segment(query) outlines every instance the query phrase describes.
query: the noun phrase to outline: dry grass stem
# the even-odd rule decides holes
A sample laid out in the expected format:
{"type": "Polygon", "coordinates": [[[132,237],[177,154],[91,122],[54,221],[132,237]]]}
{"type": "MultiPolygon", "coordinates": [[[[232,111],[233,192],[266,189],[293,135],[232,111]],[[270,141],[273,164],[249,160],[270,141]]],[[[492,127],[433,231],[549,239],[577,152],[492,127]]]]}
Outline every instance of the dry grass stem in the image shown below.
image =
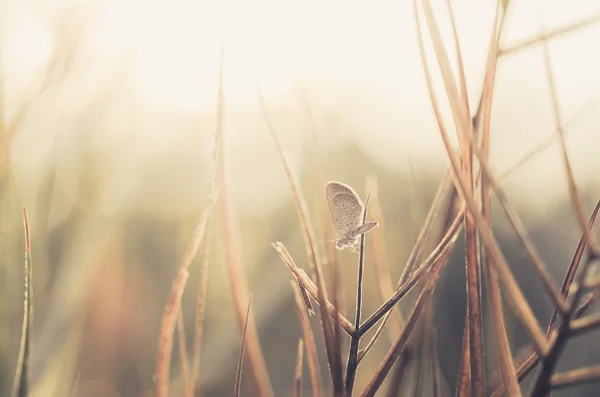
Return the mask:
{"type": "Polygon", "coordinates": [[[250,294],[248,301],[248,306],[246,314],[246,318],[243,331],[241,348],[237,366],[234,391],[234,397],[239,397],[241,392],[241,387],[242,373],[246,340],[249,319],[250,317],[250,311],[252,300],[252,294],[250,294]]]}
{"type": "Polygon", "coordinates": [[[200,271],[200,279],[199,283],[194,331],[193,354],[190,382],[193,393],[196,393],[196,381],[199,374],[201,349],[204,326],[204,321],[206,302],[206,298],[208,283],[208,271],[212,226],[212,216],[207,221],[203,248],[202,263],[200,271]]]}
{"type": "Polygon", "coordinates": [[[24,275],[24,291],[23,320],[20,344],[19,352],[16,369],[13,382],[12,393],[12,397],[26,397],[29,393],[29,360],[31,345],[31,320],[32,297],[31,292],[32,284],[30,227],[28,217],[27,210],[23,207],[23,218],[25,246],[24,275]]]}
{"type": "Polygon", "coordinates": [[[329,365],[331,370],[334,361],[335,347],[335,335],[333,326],[328,319],[329,315],[327,307],[327,292],[325,286],[325,282],[319,253],[314,243],[316,242],[314,230],[311,222],[307,204],[300,184],[292,168],[291,163],[269,119],[264,98],[255,84],[255,89],[263,117],[278,151],[292,190],[294,194],[295,202],[300,223],[304,238],[306,251],[316,283],[317,291],[317,302],[319,303],[321,315],[320,319],[325,341],[329,365]]]}
{"type": "Polygon", "coordinates": [[[189,274],[189,268],[198,250],[198,248],[204,236],[208,219],[211,215],[217,196],[217,192],[213,191],[211,195],[211,200],[204,210],[193,236],[184,258],[180,266],[176,277],[173,283],[165,309],[162,317],[161,324],[157,358],[156,383],[156,393],[157,397],[167,397],[169,386],[171,359],[174,331],[177,319],[181,306],[181,302],[183,294],[189,274]]]}
{"type": "Polygon", "coordinates": [[[298,285],[298,284],[293,281],[291,283],[293,290],[300,320],[307,353],[307,361],[311,378],[312,392],[314,397],[320,397],[322,392],[322,384],[316,344],[311,326],[310,325],[309,318],[303,305],[302,299],[298,285]]]}
{"type": "MultiPolygon", "coordinates": [[[[546,355],[549,347],[531,308],[525,299],[523,294],[515,280],[505,259],[491,231],[490,226],[480,213],[473,197],[468,194],[469,190],[468,184],[461,172],[460,162],[454,154],[439,112],[439,108],[431,80],[431,76],[426,63],[420,29],[418,29],[419,43],[423,64],[432,105],[447,152],[451,161],[455,183],[462,197],[466,200],[469,210],[473,216],[482,241],[488,249],[492,258],[492,262],[497,268],[500,277],[516,315],[522,323],[537,349],[542,355],[546,355]]],[[[431,28],[434,23],[433,16],[429,7],[428,17],[431,33],[437,32],[434,38],[434,46],[441,48],[438,55],[445,55],[438,29],[431,28]]],[[[457,98],[451,95],[451,91],[449,88],[450,102],[457,102],[457,98]]],[[[444,65],[448,66],[448,60],[444,58],[444,65]]],[[[415,10],[417,21],[418,17],[415,3],[415,10]]]]}
{"type": "MultiPolygon", "coordinates": [[[[318,288],[310,279],[306,273],[301,269],[297,267],[293,259],[281,241],[271,244],[275,249],[284,263],[292,273],[299,285],[303,287],[317,302],[318,305],[318,288]]],[[[349,335],[354,334],[354,325],[340,313],[337,313],[340,323],[341,328],[349,335]]],[[[332,319],[336,317],[336,309],[332,303],[326,300],[326,309],[328,314],[332,319]]]]}
{"type": "Polygon", "coordinates": [[[301,337],[298,342],[297,357],[295,375],[295,383],[294,381],[295,388],[295,392],[294,397],[302,397],[302,392],[303,370],[303,340],[301,337]]]}

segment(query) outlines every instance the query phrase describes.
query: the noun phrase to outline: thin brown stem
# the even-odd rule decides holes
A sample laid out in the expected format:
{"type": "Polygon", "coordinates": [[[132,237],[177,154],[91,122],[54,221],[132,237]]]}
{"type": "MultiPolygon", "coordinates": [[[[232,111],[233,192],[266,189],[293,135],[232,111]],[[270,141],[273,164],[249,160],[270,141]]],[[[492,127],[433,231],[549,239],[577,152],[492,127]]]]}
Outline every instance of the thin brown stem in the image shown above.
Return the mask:
{"type": "Polygon", "coordinates": [[[312,395],[315,397],[320,397],[322,392],[322,385],[316,345],[314,337],[307,313],[303,304],[300,289],[296,283],[292,280],[291,284],[294,291],[295,300],[297,307],[300,320],[307,353],[307,360],[310,374],[312,389],[312,395]]]}
{"type": "Polygon", "coordinates": [[[297,355],[296,367],[295,376],[295,380],[294,384],[295,386],[295,392],[294,397],[302,397],[302,392],[303,370],[303,340],[301,337],[298,342],[297,355]]]}
{"type": "Polygon", "coordinates": [[[248,326],[250,315],[250,311],[252,300],[252,294],[250,294],[248,301],[248,306],[246,314],[246,318],[243,330],[242,341],[239,358],[238,360],[236,374],[236,378],[234,389],[234,397],[239,397],[241,392],[241,387],[242,373],[246,341],[248,326]]]}

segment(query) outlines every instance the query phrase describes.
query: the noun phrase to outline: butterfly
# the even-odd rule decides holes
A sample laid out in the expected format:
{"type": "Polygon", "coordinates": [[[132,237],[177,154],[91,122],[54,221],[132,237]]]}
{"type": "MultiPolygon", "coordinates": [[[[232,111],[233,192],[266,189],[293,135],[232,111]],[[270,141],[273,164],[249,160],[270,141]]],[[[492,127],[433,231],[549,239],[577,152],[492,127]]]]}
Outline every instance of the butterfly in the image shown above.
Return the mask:
{"type": "Polygon", "coordinates": [[[363,219],[365,207],[357,193],[348,185],[335,181],[331,181],[326,184],[325,190],[327,202],[335,230],[339,238],[336,242],[336,248],[340,250],[347,248],[356,253],[360,236],[368,232],[379,225],[377,221],[363,223],[363,219]]]}

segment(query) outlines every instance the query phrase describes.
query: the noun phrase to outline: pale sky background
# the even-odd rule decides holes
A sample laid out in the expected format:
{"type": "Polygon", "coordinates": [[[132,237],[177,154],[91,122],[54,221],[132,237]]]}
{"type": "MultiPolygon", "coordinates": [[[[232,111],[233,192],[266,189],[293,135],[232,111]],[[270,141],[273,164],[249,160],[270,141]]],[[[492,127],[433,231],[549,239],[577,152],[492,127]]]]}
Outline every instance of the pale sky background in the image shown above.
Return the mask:
{"type": "MultiPolygon", "coordinates": [[[[3,0],[3,58],[7,119],[39,86],[56,42],[53,27],[60,12],[71,10],[73,17],[87,19],[80,48],[65,81],[45,92],[32,107],[12,147],[14,171],[25,202],[35,194],[41,170],[51,161],[57,162],[59,175],[74,175],[72,143],[81,131],[99,92],[119,88],[129,92],[98,120],[86,121],[97,127],[92,133],[94,149],[107,156],[105,198],[101,200],[101,210],[111,214],[125,202],[153,212],[164,211],[165,186],[155,186],[156,191],[139,193],[136,182],[148,167],[167,166],[175,158],[210,157],[214,127],[216,88],[221,36],[225,36],[224,86],[228,116],[226,123],[231,173],[241,213],[263,214],[290,197],[285,176],[258,107],[253,84],[256,80],[269,106],[287,112],[286,116],[272,119],[298,169],[302,166],[301,143],[310,138],[308,123],[297,90],[300,83],[306,88],[325,151],[334,150],[346,141],[355,139],[373,161],[391,169],[405,169],[409,159],[419,166],[442,167],[447,160],[431,108],[419,56],[411,0],[330,1],[314,0],[193,1],[189,0],[150,1],[132,0],[29,1],[3,0]],[[343,130],[327,131],[322,122],[332,113],[338,115],[343,130]],[[267,190],[257,191],[252,178],[257,174],[270,182],[260,184],[267,190]],[[114,77],[120,67],[130,68],[125,81],[114,77]],[[199,144],[190,151],[190,142],[199,144]]],[[[600,134],[600,26],[593,25],[552,40],[550,46],[562,115],[568,126],[568,147],[579,184],[598,186],[600,134]]],[[[499,62],[493,118],[493,168],[501,172],[553,133],[555,128],[540,45],[502,58],[499,62]]],[[[539,34],[541,20],[548,31],[600,13],[600,2],[593,0],[512,0],[501,48],[506,48],[539,34]]],[[[454,8],[473,108],[480,93],[495,1],[454,0],[454,8]]],[[[517,190],[516,201],[540,193],[545,201],[568,194],[557,143],[506,181],[517,190]]],[[[187,189],[170,211],[198,209],[205,198],[206,186],[194,187],[194,171],[182,172],[180,184],[187,189]]],[[[451,40],[446,1],[434,0],[439,21],[448,44],[451,40]]],[[[59,187],[66,203],[74,190],[65,176],[59,187]]],[[[438,71],[434,69],[443,103],[444,98],[438,71]]],[[[452,127],[450,112],[446,111],[448,129],[452,127]]],[[[430,65],[436,65],[429,47],[430,65]]]]}

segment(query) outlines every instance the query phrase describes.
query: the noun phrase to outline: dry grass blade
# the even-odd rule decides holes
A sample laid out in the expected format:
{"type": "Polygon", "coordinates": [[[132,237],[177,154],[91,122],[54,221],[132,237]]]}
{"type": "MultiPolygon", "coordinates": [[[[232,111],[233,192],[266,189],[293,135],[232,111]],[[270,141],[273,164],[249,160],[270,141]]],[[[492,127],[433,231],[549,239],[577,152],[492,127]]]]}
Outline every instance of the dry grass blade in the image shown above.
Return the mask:
{"type": "MultiPolygon", "coordinates": [[[[372,200],[369,211],[375,221],[379,222],[379,226],[371,231],[372,239],[374,269],[376,274],[378,288],[382,301],[385,302],[394,292],[390,271],[390,266],[384,237],[385,223],[379,200],[377,180],[373,176],[367,180],[368,189],[372,192],[372,200]]],[[[393,342],[404,324],[404,320],[401,311],[391,311],[390,314],[394,320],[387,329],[390,341],[393,342]]]]}
{"type": "Polygon", "coordinates": [[[77,393],[78,386],[80,378],[81,373],[79,372],[78,371],[73,381],[70,394],[70,397],[76,397],[77,393]]]}
{"type": "Polygon", "coordinates": [[[441,383],[440,376],[441,372],[439,363],[438,350],[438,345],[437,330],[433,328],[432,337],[432,344],[431,361],[432,379],[432,391],[433,397],[437,397],[441,396],[441,383]]]}
{"type": "MultiPolygon", "coordinates": [[[[497,272],[493,265],[488,263],[489,251],[485,248],[482,257],[487,283],[492,325],[492,331],[495,342],[495,349],[503,385],[509,396],[521,397],[521,393],[506,329],[501,290],[497,272]]],[[[499,16],[500,12],[497,8],[489,46],[485,80],[482,98],[482,127],[481,160],[487,163],[490,153],[490,145],[492,104],[498,56],[498,47],[500,36],[498,29],[504,20],[505,13],[499,16]]],[[[483,171],[481,179],[482,212],[487,221],[491,224],[491,213],[490,184],[488,175],[483,171]]]]}
{"type": "Polygon", "coordinates": [[[316,345],[313,333],[310,325],[308,316],[304,309],[300,292],[300,289],[296,283],[292,280],[291,284],[294,291],[295,298],[303,333],[303,337],[306,342],[307,360],[310,373],[312,388],[313,397],[321,397],[322,385],[316,345]]]}
{"type": "MultiPolygon", "coordinates": [[[[561,324],[555,332],[551,324],[548,329],[552,343],[549,353],[543,357],[542,368],[535,383],[532,395],[542,397],[549,393],[551,386],[551,379],[559,359],[571,335],[571,323],[574,319],[574,315],[581,305],[581,299],[583,296],[583,289],[579,289],[575,293],[567,315],[563,317],[561,324]]],[[[580,273],[582,282],[586,275],[586,271],[595,258],[591,252],[580,273]]],[[[589,224],[586,228],[588,232],[592,229],[596,214],[592,214],[589,224]]],[[[573,263],[581,250],[581,242],[574,256],[573,263]]],[[[585,231],[580,241],[588,242],[585,231]]],[[[566,275],[569,276],[569,270],[566,275]]]]}
{"type": "Polygon", "coordinates": [[[600,257],[600,251],[596,243],[593,231],[586,226],[586,220],[585,211],[582,198],[576,183],[569,157],[567,152],[562,119],[556,91],[553,69],[551,65],[547,38],[542,41],[543,45],[544,62],[551,96],[551,100],[558,134],[560,138],[561,155],[563,160],[568,182],[571,200],[576,211],[577,216],[581,229],[584,233],[590,254],[596,258],[600,257]]]}
{"type": "Polygon", "coordinates": [[[239,397],[240,393],[242,376],[243,363],[246,343],[246,339],[248,326],[250,315],[250,311],[252,300],[252,294],[250,294],[248,301],[248,306],[246,314],[246,318],[243,331],[241,348],[237,366],[234,391],[234,397],[239,397]]]}
{"type": "Polygon", "coordinates": [[[303,368],[303,340],[301,337],[298,342],[297,357],[295,376],[295,383],[294,381],[295,388],[295,392],[294,397],[301,397],[302,395],[303,368]]]}
{"type": "MultiPolygon", "coordinates": [[[[535,247],[524,226],[504,193],[502,189],[496,181],[486,159],[479,148],[473,145],[473,150],[480,161],[480,165],[484,175],[498,200],[511,225],[529,257],[546,290],[561,314],[567,313],[567,305],[554,282],[541,255],[535,247]]],[[[474,137],[470,137],[472,144],[474,141],[474,137]]],[[[494,255],[491,251],[489,255],[494,255]]]]}
{"type": "MultiPolygon", "coordinates": [[[[485,388],[485,368],[483,330],[483,318],[481,298],[481,274],[478,251],[477,230],[472,216],[467,211],[464,216],[465,230],[466,256],[467,317],[465,324],[466,339],[469,349],[469,360],[463,360],[463,371],[470,371],[470,394],[483,395],[485,388]],[[470,331],[466,331],[467,326],[470,331]]],[[[450,1],[448,0],[447,4],[449,11],[457,57],[461,91],[462,107],[468,116],[470,113],[464,69],[455,21],[450,1]]],[[[462,149],[463,171],[470,189],[470,194],[474,195],[473,165],[472,144],[468,144],[468,137],[473,134],[472,123],[468,123],[469,127],[462,130],[462,149]]]]}
{"type": "MultiPolygon", "coordinates": [[[[500,173],[496,178],[498,182],[502,182],[509,176],[524,165],[535,158],[542,151],[549,148],[556,140],[558,132],[557,130],[556,133],[548,137],[526,153],[517,161],[500,173]]],[[[598,97],[590,101],[567,120],[563,124],[565,129],[564,133],[566,134],[572,126],[576,124],[583,116],[596,109],[600,103],[600,97],[598,97]]]]}
{"type": "Polygon", "coordinates": [[[185,390],[188,397],[193,397],[193,390],[192,385],[190,382],[190,369],[189,358],[187,352],[187,346],[185,330],[185,326],[183,314],[182,310],[180,310],[177,318],[178,344],[182,370],[185,390]]]}
{"type": "Polygon", "coordinates": [[[414,286],[424,273],[429,271],[445,254],[451,245],[456,239],[460,230],[460,225],[464,210],[463,207],[443,238],[424,262],[419,267],[405,283],[402,287],[397,290],[389,299],[366,320],[362,323],[359,329],[359,334],[364,334],[398,303],[414,286]]]}
{"type": "MultiPolygon", "coordinates": [[[[352,396],[353,387],[357,369],[359,364],[358,355],[359,345],[361,337],[361,333],[358,331],[360,327],[361,319],[364,270],[365,246],[365,242],[366,238],[365,234],[361,234],[360,243],[359,259],[358,263],[357,276],[356,307],[355,314],[355,332],[351,338],[349,353],[347,362],[345,386],[347,396],[352,396]]],[[[370,200],[370,191],[365,202],[365,209],[363,213],[362,224],[366,223],[366,219],[370,200]]]]}
{"type": "Polygon", "coordinates": [[[536,45],[543,41],[576,31],[594,24],[600,22],[600,14],[598,15],[594,15],[585,19],[540,35],[531,39],[526,40],[520,43],[514,45],[508,48],[502,49],[499,50],[499,57],[515,53],[536,45]]]}
{"type": "Polygon", "coordinates": [[[403,349],[419,319],[422,312],[431,299],[442,269],[448,258],[450,250],[448,249],[432,269],[428,272],[429,277],[414,306],[399,337],[390,349],[371,380],[361,395],[361,397],[370,397],[374,396],[387,376],[391,368],[403,349]]]}
{"type": "Polygon", "coordinates": [[[573,370],[553,375],[552,380],[552,388],[555,389],[564,388],[585,383],[598,382],[600,381],[600,364],[595,366],[591,366],[584,368],[573,370]]]}
{"type": "MultiPolygon", "coordinates": [[[[390,304],[390,300],[395,296],[399,301],[409,290],[399,291],[412,283],[409,289],[419,280],[426,268],[419,268],[416,273],[414,270],[418,263],[418,259],[425,245],[426,239],[432,229],[435,219],[437,219],[444,201],[444,197],[451,186],[451,171],[447,170],[439,186],[424,223],[421,229],[400,277],[397,283],[395,292],[390,292],[388,299],[383,295],[384,303],[380,309],[382,311],[383,305],[390,304]]],[[[358,360],[360,361],[364,355],[370,350],[386,327],[389,319],[392,314],[390,309],[385,315],[381,323],[373,336],[366,346],[359,351],[358,360]]],[[[368,325],[363,331],[363,334],[374,325],[380,318],[379,316],[372,324],[366,322],[362,325],[368,325]]],[[[399,312],[400,326],[404,327],[404,319],[401,312],[399,312]]],[[[393,340],[399,333],[399,331],[394,333],[393,340]]],[[[381,233],[381,229],[376,232],[381,233]]],[[[377,238],[375,235],[374,242],[377,238]]],[[[391,328],[387,329],[391,332],[391,328]]]]}
{"type": "Polygon", "coordinates": [[[319,254],[314,243],[316,241],[314,230],[311,223],[307,204],[299,182],[296,175],[293,171],[291,164],[272,125],[268,116],[265,102],[257,86],[255,84],[255,90],[265,122],[273,139],[280,157],[294,195],[298,215],[305,242],[305,247],[317,286],[317,302],[319,303],[321,316],[320,319],[323,331],[329,364],[331,369],[334,361],[335,343],[335,336],[333,326],[328,319],[329,315],[327,307],[327,295],[320,258],[319,254]]]}
{"type": "MultiPolygon", "coordinates": [[[[561,295],[565,298],[568,296],[576,274],[579,268],[586,246],[586,241],[585,234],[583,234],[580,239],[564,278],[560,290],[561,295]]],[[[591,229],[593,227],[600,209],[600,199],[596,204],[593,210],[587,225],[587,227],[591,229]]],[[[552,314],[549,324],[547,334],[555,325],[558,314],[557,308],[556,307],[552,314]]],[[[579,297],[579,294],[575,295],[579,297]]]]}
{"type": "MultiPolygon", "coordinates": [[[[444,144],[452,164],[453,174],[457,188],[467,203],[469,210],[473,216],[482,241],[489,250],[492,258],[492,262],[497,269],[513,308],[517,316],[533,341],[536,348],[544,357],[547,353],[548,345],[532,310],[515,280],[511,272],[507,262],[499,248],[498,244],[493,235],[490,226],[480,213],[474,199],[469,193],[468,184],[461,172],[460,162],[454,154],[440,114],[436,96],[432,85],[431,76],[426,62],[420,28],[418,29],[419,43],[425,75],[432,105],[444,144]]],[[[435,47],[441,47],[440,55],[446,55],[443,51],[443,44],[438,30],[431,28],[435,23],[430,7],[426,7],[429,23],[430,31],[436,34],[433,41],[435,47]]],[[[450,103],[457,101],[456,97],[451,97],[450,103]]],[[[418,15],[415,3],[415,13],[418,21],[418,15]]],[[[444,59],[444,64],[448,66],[448,60],[444,59]]],[[[451,94],[450,89],[447,94],[451,94]]]]}
{"type": "Polygon", "coordinates": [[[29,393],[28,367],[31,344],[31,309],[32,305],[31,298],[31,290],[32,284],[31,273],[31,252],[30,229],[26,208],[23,208],[24,235],[25,239],[24,283],[24,302],[23,321],[19,353],[16,370],[13,382],[12,397],[26,397],[29,393]]]}
{"type": "Polygon", "coordinates": [[[198,248],[204,236],[208,219],[211,215],[217,196],[217,192],[213,190],[209,204],[207,205],[202,214],[184,258],[180,266],[176,277],[173,283],[167,304],[161,320],[161,324],[157,358],[156,383],[156,393],[157,397],[168,397],[172,347],[175,325],[181,306],[181,302],[183,294],[189,274],[189,268],[198,250],[198,248]]]}
{"type": "MultiPolygon", "coordinates": [[[[516,355],[515,363],[517,361],[516,370],[516,375],[519,380],[524,379],[534,368],[540,360],[540,358],[533,348],[532,346],[526,346],[519,351],[516,355]]],[[[593,292],[589,293],[582,298],[580,303],[576,310],[573,311],[571,325],[577,324],[578,319],[585,314],[586,311],[590,306],[600,295],[600,290],[596,290],[593,292]]],[[[497,397],[505,394],[503,384],[498,385],[499,381],[495,379],[491,382],[492,386],[489,395],[492,397],[497,397]]],[[[554,324],[550,323],[547,334],[547,339],[550,339],[556,336],[556,329],[554,328],[554,324]]]]}
{"type": "Polygon", "coordinates": [[[208,269],[211,241],[212,221],[212,217],[208,217],[204,239],[202,263],[200,271],[200,280],[198,290],[194,335],[192,368],[191,369],[190,383],[193,393],[195,393],[197,377],[199,373],[200,363],[201,345],[203,333],[206,302],[206,298],[208,283],[208,269]]]}
{"type": "Polygon", "coordinates": [[[331,271],[333,305],[335,309],[334,322],[334,333],[332,357],[333,359],[330,370],[331,372],[333,383],[333,396],[344,396],[344,379],[341,348],[341,337],[339,311],[339,304],[341,296],[343,292],[341,286],[341,279],[338,266],[338,262],[333,262],[330,267],[331,271]]]}
{"type": "MultiPolygon", "coordinates": [[[[285,247],[281,242],[272,243],[272,244],[282,260],[288,267],[297,281],[299,286],[303,287],[317,302],[320,305],[318,301],[318,289],[303,270],[297,267],[293,259],[285,247]]],[[[337,313],[340,323],[341,328],[349,335],[354,334],[354,327],[341,313],[337,313]]],[[[333,319],[336,317],[336,309],[332,303],[326,300],[325,304],[328,315],[333,319]]]]}
{"type": "MultiPolygon", "coordinates": [[[[224,38],[221,48],[221,62],[219,71],[217,101],[217,123],[215,137],[215,163],[218,186],[220,191],[219,198],[219,205],[229,281],[238,324],[240,328],[244,326],[245,320],[245,310],[249,293],[246,271],[242,259],[241,237],[234,214],[233,203],[226,177],[225,164],[226,164],[224,144],[224,109],[222,75],[223,68],[224,38]]],[[[272,397],[274,394],[261,347],[255,322],[251,316],[249,320],[246,345],[252,378],[258,395],[262,397],[272,397]]]]}

